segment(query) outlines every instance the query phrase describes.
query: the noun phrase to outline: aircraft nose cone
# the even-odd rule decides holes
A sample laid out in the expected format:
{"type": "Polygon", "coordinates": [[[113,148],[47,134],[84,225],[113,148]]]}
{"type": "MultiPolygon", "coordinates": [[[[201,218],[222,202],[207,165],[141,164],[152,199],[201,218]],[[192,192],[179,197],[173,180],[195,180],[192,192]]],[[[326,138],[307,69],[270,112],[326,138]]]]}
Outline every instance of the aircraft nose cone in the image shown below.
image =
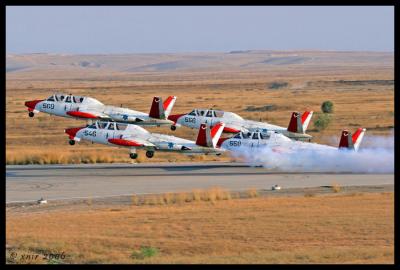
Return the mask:
{"type": "Polygon", "coordinates": [[[174,122],[175,123],[177,122],[179,118],[185,115],[186,114],[177,114],[175,115],[170,115],[168,116],[168,120],[170,120],[174,122]]]}
{"type": "Polygon", "coordinates": [[[35,109],[36,104],[44,100],[33,100],[31,101],[27,101],[25,102],[25,106],[31,109],[35,109]]]}
{"type": "Polygon", "coordinates": [[[86,127],[77,127],[75,128],[68,128],[64,130],[64,132],[71,136],[73,138],[75,137],[77,132],[82,129],[86,127]]]}

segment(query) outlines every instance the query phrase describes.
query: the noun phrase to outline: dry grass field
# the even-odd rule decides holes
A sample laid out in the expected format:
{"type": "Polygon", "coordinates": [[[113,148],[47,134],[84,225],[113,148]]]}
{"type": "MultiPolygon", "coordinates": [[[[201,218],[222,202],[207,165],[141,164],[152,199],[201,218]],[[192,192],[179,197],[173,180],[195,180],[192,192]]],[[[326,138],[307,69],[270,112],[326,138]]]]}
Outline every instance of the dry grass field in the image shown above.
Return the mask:
{"type": "Polygon", "coordinates": [[[173,203],[166,201],[149,205],[138,206],[132,198],[132,206],[94,207],[89,204],[85,207],[72,207],[58,211],[20,211],[7,210],[6,231],[7,263],[353,263],[357,264],[374,263],[394,264],[394,197],[392,192],[378,193],[355,193],[343,194],[339,192],[326,195],[283,197],[259,197],[244,199],[233,199],[226,197],[205,201],[197,200],[190,202],[183,200],[173,203]],[[64,259],[42,260],[43,254],[62,254],[64,259]]]}
{"type": "MultiPolygon", "coordinates": [[[[331,124],[324,131],[317,131],[311,122],[308,133],[314,136],[314,142],[331,143],[333,135],[338,140],[342,128],[353,130],[360,126],[367,128],[367,135],[390,135],[394,125],[394,74],[393,53],[353,52],[289,52],[255,51],[226,53],[177,55],[171,54],[104,56],[66,56],[41,54],[33,55],[7,55],[6,92],[6,156],[8,164],[45,163],[130,162],[127,150],[92,144],[84,142],[71,147],[63,130],[68,127],[84,125],[84,121],[60,118],[40,113],[32,119],[28,117],[23,101],[46,98],[56,91],[91,96],[107,104],[127,107],[148,113],[152,97],[174,95],[179,96],[172,113],[185,113],[194,108],[213,108],[236,112],[245,118],[265,121],[287,127],[291,111],[313,110],[319,112],[322,101],[330,100],[335,104],[331,124]],[[250,111],[248,106],[261,107],[266,105],[277,106],[271,111],[250,111]],[[272,82],[285,82],[287,86],[276,89],[269,87],[272,82]]],[[[226,153],[221,157],[187,156],[176,154],[156,153],[154,158],[149,160],[140,151],[138,162],[158,161],[225,160],[232,159],[226,153]]],[[[198,131],[183,127],[174,132],[167,127],[148,129],[152,131],[169,134],[195,140],[198,131]]]]}

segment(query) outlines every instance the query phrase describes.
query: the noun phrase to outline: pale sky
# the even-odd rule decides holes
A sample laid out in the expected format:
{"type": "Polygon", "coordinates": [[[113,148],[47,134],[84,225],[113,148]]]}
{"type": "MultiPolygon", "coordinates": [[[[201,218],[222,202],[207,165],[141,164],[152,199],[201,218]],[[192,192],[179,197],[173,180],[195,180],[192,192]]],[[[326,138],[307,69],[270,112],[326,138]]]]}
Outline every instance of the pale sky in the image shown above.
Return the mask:
{"type": "Polygon", "coordinates": [[[129,53],[211,52],[226,52],[234,50],[254,50],[259,49],[282,50],[308,49],[329,50],[384,51],[394,51],[394,6],[347,7],[318,7],[296,6],[292,7],[260,6],[215,7],[209,6],[194,7],[184,6],[159,6],[155,7],[121,6],[108,7],[104,6],[60,6],[28,6],[24,7],[6,6],[6,53],[36,53],[40,52],[86,54],[129,53]]]}

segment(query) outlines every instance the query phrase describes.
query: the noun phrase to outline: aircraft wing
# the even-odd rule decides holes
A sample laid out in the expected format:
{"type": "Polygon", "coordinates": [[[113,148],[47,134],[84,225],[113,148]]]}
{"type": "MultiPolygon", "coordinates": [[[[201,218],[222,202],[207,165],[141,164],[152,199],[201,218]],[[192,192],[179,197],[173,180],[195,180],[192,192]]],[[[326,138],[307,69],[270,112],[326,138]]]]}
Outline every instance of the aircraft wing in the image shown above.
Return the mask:
{"type": "Polygon", "coordinates": [[[118,113],[114,114],[110,114],[109,116],[112,120],[117,122],[132,123],[137,123],[145,121],[146,119],[137,115],[127,114],[121,113],[118,113]]]}
{"type": "Polygon", "coordinates": [[[141,147],[155,147],[155,145],[147,140],[146,139],[132,136],[124,136],[120,138],[112,138],[108,139],[109,142],[113,144],[122,146],[141,147]]]}
{"type": "Polygon", "coordinates": [[[156,149],[163,150],[168,150],[183,151],[192,150],[191,146],[192,142],[189,142],[189,143],[182,139],[181,141],[170,140],[162,138],[154,138],[151,140],[151,144],[152,143],[155,145],[156,149]]]}
{"type": "Polygon", "coordinates": [[[227,124],[226,124],[224,128],[224,132],[236,133],[239,132],[248,132],[249,130],[244,126],[243,126],[241,122],[233,121],[232,121],[227,124]]]}
{"type": "Polygon", "coordinates": [[[286,130],[286,128],[279,126],[263,122],[259,122],[251,120],[246,120],[243,126],[243,129],[246,129],[246,131],[251,131],[249,132],[258,131],[265,132],[268,130],[286,130]]]}
{"type": "Polygon", "coordinates": [[[67,114],[74,117],[86,119],[96,119],[107,120],[111,120],[110,116],[109,116],[98,110],[90,109],[82,109],[78,108],[68,111],[67,110],[67,114]]]}

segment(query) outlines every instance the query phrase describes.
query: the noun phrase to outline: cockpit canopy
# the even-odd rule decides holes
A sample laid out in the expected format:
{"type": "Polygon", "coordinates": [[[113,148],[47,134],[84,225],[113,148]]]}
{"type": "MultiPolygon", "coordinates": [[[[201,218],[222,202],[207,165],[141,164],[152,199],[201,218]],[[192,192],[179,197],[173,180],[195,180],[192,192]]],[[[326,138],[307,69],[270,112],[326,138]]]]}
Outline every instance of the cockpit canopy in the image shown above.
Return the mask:
{"type": "Polygon", "coordinates": [[[72,103],[76,103],[78,104],[83,102],[86,98],[87,97],[80,96],[68,95],[60,93],[56,93],[48,98],[47,101],[51,101],[55,102],[55,101],[59,102],[72,103]]]}
{"type": "Polygon", "coordinates": [[[217,117],[219,118],[223,117],[225,112],[223,111],[218,110],[214,110],[210,109],[211,110],[203,109],[194,109],[193,111],[188,114],[188,115],[195,116],[213,117],[217,117]]]}
{"type": "Polygon", "coordinates": [[[271,135],[271,132],[266,132],[266,133],[256,131],[258,132],[241,132],[236,134],[233,138],[240,139],[257,139],[266,140],[270,139],[271,135]]]}
{"type": "Polygon", "coordinates": [[[128,126],[128,124],[120,123],[116,122],[112,122],[96,121],[96,122],[88,126],[87,127],[87,128],[94,129],[98,129],[115,130],[126,130],[128,126]]]}

